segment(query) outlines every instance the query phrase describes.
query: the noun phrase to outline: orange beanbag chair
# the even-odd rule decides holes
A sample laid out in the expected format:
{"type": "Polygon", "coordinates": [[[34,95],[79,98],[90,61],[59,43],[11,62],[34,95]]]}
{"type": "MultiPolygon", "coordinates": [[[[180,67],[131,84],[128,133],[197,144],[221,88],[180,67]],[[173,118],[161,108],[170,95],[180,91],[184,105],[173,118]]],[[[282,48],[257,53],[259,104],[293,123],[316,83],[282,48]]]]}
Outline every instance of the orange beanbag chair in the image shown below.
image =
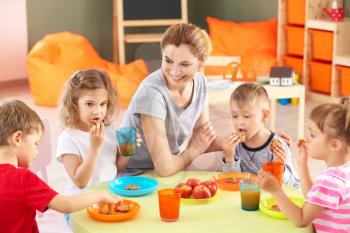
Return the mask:
{"type": "Polygon", "coordinates": [[[67,79],[75,72],[80,69],[95,68],[103,69],[108,72],[119,97],[119,103],[122,107],[126,107],[139,84],[148,74],[147,68],[143,60],[138,60],[124,66],[119,66],[109,62],[101,58],[86,38],[82,36],[68,32],[61,32],[48,35],[34,45],[28,55],[27,60],[30,89],[35,103],[39,105],[52,106],[56,106],[64,84],[67,79]]]}
{"type": "MultiPolygon", "coordinates": [[[[241,56],[241,66],[247,69],[255,70],[257,73],[261,72],[265,72],[270,69],[270,67],[276,63],[277,39],[277,19],[272,19],[260,22],[250,22],[234,23],[236,22],[222,20],[210,17],[206,18],[208,24],[209,34],[213,44],[213,55],[230,56],[241,56]]],[[[216,67],[206,67],[204,72],[208,75],[215,75],[224,73],[224,68],[216,67]]]]}

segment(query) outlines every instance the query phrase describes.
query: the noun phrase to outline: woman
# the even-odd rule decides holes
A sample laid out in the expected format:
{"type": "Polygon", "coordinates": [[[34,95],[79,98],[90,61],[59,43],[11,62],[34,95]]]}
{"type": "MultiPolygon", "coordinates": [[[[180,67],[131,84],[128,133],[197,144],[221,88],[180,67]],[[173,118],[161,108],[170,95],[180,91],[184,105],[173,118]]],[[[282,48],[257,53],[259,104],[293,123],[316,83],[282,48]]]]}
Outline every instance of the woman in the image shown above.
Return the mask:
{"type": "Polygon", "coordinates": [[[139,148],[137,154],[131,158],[125,172],[136,174],[154,168],[160,176],[169,176],[183,169],[200,155],[206,152],[217,150],[223,150],[209,119],[206,80],[201,71],[207,58],[211,51],[210,39],[206,33],[194,25],[181,23],[169,27],[164,34],[161,42],[162,58],[161,68],[148,76],[141,84],[130,104],[122,126],[133,126],[137,128],[144,142],[141,148],[139,148]]]}

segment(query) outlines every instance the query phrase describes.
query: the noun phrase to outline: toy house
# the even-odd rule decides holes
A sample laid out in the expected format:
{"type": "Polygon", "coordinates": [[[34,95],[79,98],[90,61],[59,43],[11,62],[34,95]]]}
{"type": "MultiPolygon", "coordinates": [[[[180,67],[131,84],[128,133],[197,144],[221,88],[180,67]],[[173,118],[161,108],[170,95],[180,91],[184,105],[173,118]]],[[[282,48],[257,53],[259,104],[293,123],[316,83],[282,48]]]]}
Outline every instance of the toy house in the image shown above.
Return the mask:
{"type": "Polygon", "coordinates": [[[269,81],[270,85],[277,86],[288,86],[293,85],[294,71],[293,67],[272,67],[271,69],[269,81]]]}

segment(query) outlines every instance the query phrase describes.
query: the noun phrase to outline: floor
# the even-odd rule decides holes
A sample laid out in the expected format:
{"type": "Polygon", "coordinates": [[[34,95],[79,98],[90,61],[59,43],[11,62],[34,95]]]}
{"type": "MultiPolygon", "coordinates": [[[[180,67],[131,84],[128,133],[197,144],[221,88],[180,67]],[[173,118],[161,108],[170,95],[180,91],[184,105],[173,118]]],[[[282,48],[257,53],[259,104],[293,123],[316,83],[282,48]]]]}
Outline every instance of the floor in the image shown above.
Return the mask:
{"type": "MultiPolygon", "coordinates": [[[[55,150],[55,142],[57,141],[57,137],[61,129],[59,123],[58,116],[58,112],[56,108],[38,106],[34,104],[30,93],[28,85],[21,85],[16,87],[0,87],[0,100],[12,97],[24,101],[37,112],[41,118],[45,118],[49,120],[51,129],[51,141],[53,154],[55,150]]],[[[277,110],[277,131],[283,131],[292,137],[295,142],[297,135],[297,106],[289,105],[284,106],[278,105],[277,110]]],[[[62,214],[56,212],[48,209],[43,215],[37,217],[37,221],[39,226],[40,232],[45,233],[56,233],[71,232],[70,228],[68,227],[62,214]]],[[[230,133],[231,127],[231,122],[229,112],[227,106],[216,106],[210,108],[210,114],[211,120],[219,135],[224,135],[230,133]]],[[[49,185],[57,191],[61,193],[64,189],[66,183],[64,174],[65,174],[63,166],[57,162],[53,157],[51,162],[47,169],[48,175],[49,185]]],[[[324,164],[318,161],[310,161],[310,165],[314,175],[317,174],[324,168],[324,164]]],[[[319,103],[306,100],[306,116],[313,107],[319,103]]],[[[116,122],[119,122],[123,115],[126,109],[120,109],[116,117],[116,122]]],[[[294,145],[291,150],[294,151],[294,145]]]]}

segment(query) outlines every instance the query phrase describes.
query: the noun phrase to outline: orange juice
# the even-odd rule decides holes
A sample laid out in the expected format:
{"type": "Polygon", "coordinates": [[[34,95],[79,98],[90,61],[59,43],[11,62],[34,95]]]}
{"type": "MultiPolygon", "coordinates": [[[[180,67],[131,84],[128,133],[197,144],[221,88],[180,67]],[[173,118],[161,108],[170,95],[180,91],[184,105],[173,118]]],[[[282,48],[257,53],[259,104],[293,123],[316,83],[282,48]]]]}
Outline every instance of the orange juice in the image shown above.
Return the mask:
{"type": "Polygon", "coordinates": [[[160,217],[162,221],[170,222],[177,221],[179,217],[180,204],[181,192],[178,191],[174,189],[164,189],[158,191],[158,197],[159,205],[160,217]]]}
{"type": "Polygon", "coordinates": [[[260,191],[250,190],[241,190],[240,195],[241,193],[241,208],[244,210],[252,211],[257,210],[259,209],[260,193],[260,191]]]}
{"type": "Polygon", "coordinates": [[[136,153],[137,147],[136,149],[136,144],[130,143],[123,143],[125,144],[121,144],[119,145],[120,151],[122,156],[128,156],[135,155],[136,153]]]}

